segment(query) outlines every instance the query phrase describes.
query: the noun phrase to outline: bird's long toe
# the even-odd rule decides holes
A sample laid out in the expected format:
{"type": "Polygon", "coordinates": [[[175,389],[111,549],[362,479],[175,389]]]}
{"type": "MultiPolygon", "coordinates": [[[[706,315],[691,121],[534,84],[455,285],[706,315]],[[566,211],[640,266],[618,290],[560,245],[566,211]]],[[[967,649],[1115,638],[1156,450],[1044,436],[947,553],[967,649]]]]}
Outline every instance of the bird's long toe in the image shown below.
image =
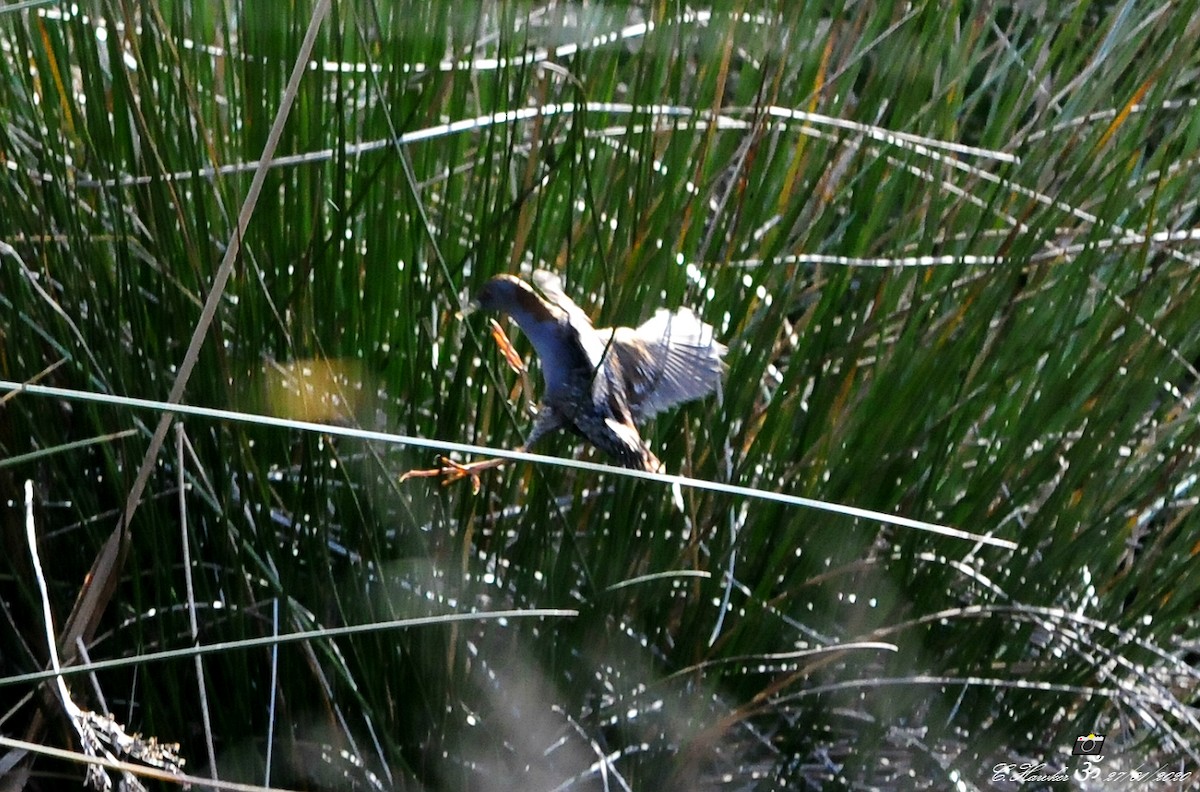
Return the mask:
{"type": "Polygon", "coordinates": [[[445,456],[439,456],[437,468],[411,470],[401,474],[398,481],[403,482],[411,478],[442,478],[442,486],[448,486],[467,477],[471,480],[473,494],[478,494],[481,488],[481,478],[480,474],[484,471],[498,467],[506,461],[502,458],[494,458],[466,464],[457,462],[445,456]]]}

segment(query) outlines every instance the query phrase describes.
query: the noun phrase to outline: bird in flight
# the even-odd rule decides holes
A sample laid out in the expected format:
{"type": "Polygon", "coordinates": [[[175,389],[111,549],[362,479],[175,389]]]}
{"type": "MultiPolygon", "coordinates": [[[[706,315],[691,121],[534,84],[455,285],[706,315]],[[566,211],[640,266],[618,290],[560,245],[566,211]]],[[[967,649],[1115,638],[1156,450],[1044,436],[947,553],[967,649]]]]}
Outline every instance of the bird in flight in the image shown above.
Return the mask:
{"type": "MultiPolygon", "coordinates": [[[[653,317],[637,327],[595,328],[587,315],[564,293],[559,276],[540,269],[532,274],[532,285],[510,274],[490,278],[473,303],[474,308],[507,313],[530,340],[539,359],[545,386],[532,430],[518,450],[529,451],[540,438],[562,427],[590,441],[624,468],[661,473],[663,466],[639,434],[637,424],[676,404],[705,397],[719,388],[725,367],[722,359],[728,348],[715,340],[713,328],[685,307],[674,312],[659,308],[653,317]]],[[[416,476],[443,476],[446,484],[469,476],[478,491],[480,471],[503,464],[498,458],[463,465],[443,457],[439,468],[406,472],[400,480],[416,476]]],[[[514,368],[520,361],[500,332],[494,333],[514,368]]]]}

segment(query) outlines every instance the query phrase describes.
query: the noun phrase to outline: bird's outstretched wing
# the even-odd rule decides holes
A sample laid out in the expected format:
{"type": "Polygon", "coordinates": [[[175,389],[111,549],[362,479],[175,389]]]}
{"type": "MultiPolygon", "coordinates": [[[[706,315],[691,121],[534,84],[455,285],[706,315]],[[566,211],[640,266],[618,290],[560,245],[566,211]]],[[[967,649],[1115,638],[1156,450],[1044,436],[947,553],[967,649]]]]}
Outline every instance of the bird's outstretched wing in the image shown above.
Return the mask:
{"type": "Polygon", "coordinates": [[[674,405],[706,396],[719,388],[725,365],[721,359],[728,349],[715,340],[712,327],[700,320],[691,310],[685,308],[674,312],[662,308],[650,319],[635,329],[623,327],[599,330],[599,334],[610,346],[608,354],[620,369],[626,386],[625,397],[634,420],[640,422],[674,405]]]}

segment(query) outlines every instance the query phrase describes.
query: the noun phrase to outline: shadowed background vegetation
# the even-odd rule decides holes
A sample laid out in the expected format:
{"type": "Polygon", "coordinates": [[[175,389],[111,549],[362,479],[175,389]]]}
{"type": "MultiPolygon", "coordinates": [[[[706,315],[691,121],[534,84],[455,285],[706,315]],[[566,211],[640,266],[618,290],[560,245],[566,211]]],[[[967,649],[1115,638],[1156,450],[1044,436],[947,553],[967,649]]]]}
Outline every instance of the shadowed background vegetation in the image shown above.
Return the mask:
{"type": "MultiPolygon", "coordinates": [[[[160,412],[51,391],[0,394],[0,483],[6,560],[0,567],[0,735],[78,750],[59,703],[13,677],[48,665],[43,603],[26,539],[23,481],[33,480],[38,544],[57,634],[72,612],[91,661],[297,632],[380,623],[379,630],[144,662],[70,678],[75,701],[146,735],[178,742],[192,774],[305,789],[588,790],[599,789],[1016,788],[999,763],[1046,762],[1046,773],[1146,771],[1200,772],[1200,726],[1196,718],[1197,397],[1200,393],[1198,3],[771,3],[485,2],[97,3],[0,6],[0,380],[164,402],[184,370],[183,404],[422,438],[514,448],[530,426],[529,399],[495,348],[483,316],[461,316],[461,303],[494,274],[552,268],[598,324],[638,324],[661,306],[692,306],[730,347],[724,393],[660,416],[644,433],[671,473],[953,526],[976,539],[733,493],[548,464],[512,463],[485,477],[480,493],[398,475],[434,463],[435,451],[399,441],[188,414],[157,452],[151,442],[160,412]],[[389,627],[395,619],[532,608],[574,612],[389,627]],[[1069,756],[1077,735],[1107,734],[1104,761],[1069,756]],[[286,110],[273,162],[261,161],[281,106],[286,110]],[[184,363],[198,325],[198,358],[184,363]],[[201,318],[216,283],[211,324],[201,318]]],[[[10,753],[4,770],[43,789],[84,776],[80,766],[10,753]]],[[[565,434],[538,451],[604,462],[565,434]]]]}

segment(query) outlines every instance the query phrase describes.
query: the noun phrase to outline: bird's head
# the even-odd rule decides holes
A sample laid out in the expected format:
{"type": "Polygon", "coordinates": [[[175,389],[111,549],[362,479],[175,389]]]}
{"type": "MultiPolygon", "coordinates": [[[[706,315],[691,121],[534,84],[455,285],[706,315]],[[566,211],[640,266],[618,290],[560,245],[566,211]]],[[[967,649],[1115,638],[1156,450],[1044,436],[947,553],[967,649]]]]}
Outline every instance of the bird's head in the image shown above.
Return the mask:
{"type": "Polygon", "coordinates": [[[478,293],[472,303],[473,307],[481,310],[498,311],[505,311],[519,299],[518,295],[525,291],[529,291],[529,287],[519,279],[511,275],[503,274],[491,278],[478,293]]]}
{"type": "Polygon", "coordinates": [[[502,274],[491,278],[480,291],[472,302],[471,307],[478,310],[499,311],[516,317],[524,314],[539,320],[547,319],[551,313],[547,305],[529,284],[512,275],[502,274]]]}

